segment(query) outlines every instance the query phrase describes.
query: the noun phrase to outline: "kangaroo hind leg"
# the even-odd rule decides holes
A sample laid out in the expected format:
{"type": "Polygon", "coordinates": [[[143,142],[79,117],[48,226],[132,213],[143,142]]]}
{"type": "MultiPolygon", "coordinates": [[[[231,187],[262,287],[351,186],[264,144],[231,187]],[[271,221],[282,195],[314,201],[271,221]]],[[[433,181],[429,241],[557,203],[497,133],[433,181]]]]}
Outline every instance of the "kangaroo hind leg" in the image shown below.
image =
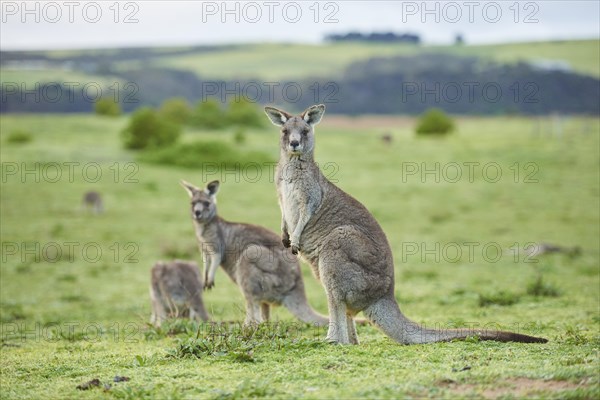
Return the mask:
{"type": "Polygon", "coordinates": [[[343,302],[337,301],[328,292],[328,301],[330,318],[329,327],[326,339],[327,340],[333,343],[346,344],[350,344],[350,341],[348,333],[348,325],[346,311],[346,306],[343,302]]]}
{"type": "Polygon", "coordinates": [[[353,315],[347,314],[347,325],[348,335],[350,343],[355,345],[359,344],[359,342],[356,330],[356,326],[353,315]]]}
{"type": "Polygon", "coordinates": [[[261,306],[261,314],[263,322],[268,322],[270,318],[270,305],[267,303],[262,303],[261,306]]]}

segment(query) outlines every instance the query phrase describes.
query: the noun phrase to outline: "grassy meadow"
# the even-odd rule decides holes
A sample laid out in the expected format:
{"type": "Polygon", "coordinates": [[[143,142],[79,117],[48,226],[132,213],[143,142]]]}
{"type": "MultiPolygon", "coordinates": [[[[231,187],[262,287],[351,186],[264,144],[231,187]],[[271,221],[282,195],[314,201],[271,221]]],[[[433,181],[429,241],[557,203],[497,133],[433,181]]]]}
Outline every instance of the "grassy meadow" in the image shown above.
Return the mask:
{"type": "MultiPolygon", "coordinates": [[[[600,42],[596,40],[578,40],[523,43],[449,46],[429,45],[417,46],[402,44],[349,42],[345,43],[328,43],[316,45],[302,44],[250,44],[242,46],[225,46],[214,51],[194,50],[187,48],[158,48],[154,50],[156,54],[142,61],[128,60],[115,61],[112,65],[115,71],[124,71],[137,68],[164,67],[193,72],[203,79],[263,79],[267,81],[316,77],[335,77],[353,62],[364,61],[374,57],[388,57],[442,52],[466,56],[474,56],[501,63],[511,63],[527,61],[539,61],[561,62],[576,72],[596,77],[600,77],[600,42]],[[188,50],[188,54],[177,54],[181,51],[188,50]]],[[[3,66],[0,72],[0,81],[24,83],[29,87],[37,82],[93,81],[101,84],[120,81],[120,79],[56,67],[42,70],[24,70],[3,66]]],[[[51,58],[72,56],[97,55],[99,50],[77,51],[49,51],[41,53],[51,58]]],[[[101,51],[110,57],[114,52],[109,49],[101,51]]]]}
{"type": "Polygon", "coordinates": [[[331,43],[319,45],[293,44],[259,44],[225,49],[221,51],[183,55],[162,55],[154,60],[160,65],[195,72],[200,76],[227,79],[255,78],[268,79],[302,78],[317,76],[335,76],[345,67],[353,62],[366,60],[375,57],[389,57],[425,53],[446,52],[458,55],[476,56],[502,63],[512,63],[522,61],[563,61],[575,71],[596,77],[600,76],[600,48],[598,40],[580,40],[531,43],[453,46],[435,46],[431,45],[417,46],[402,44],[380,44],[353,42],[347,43],[331,43]]]}
{"type": "MultiPolygon", "coordinates": [[[[600,183],[599,168],[600,122],[599,118],[565,118],[559,135],[553,118],[498,117],[457,119],[457,132],[446,138],[415,138],[412,118],[366,116],[354,118],[326,115],[317,129],[317,159],[328,177],[365,204],[380,222],[393,248],[396,270],[396,297],[406,315],[428,326],[489,326],[549,338],[545,345],[469,341],[410,346],[398,345],[372,326],[358,326],[360,346],[337,346],[324,343],[325,331],[294,322],[288,311],[278,307],[271,318],[281,324],[247,332],[234,327],[211,332],[208,326],[175,321],[158,330],[150,327],[149,270],[156,260],[177,257],[200,261],[188,209],[188,197],[177,181],[183,179],[198,184],[220,178],[219,211],[225,219],[261,224],[278,231],[280,217],[270,164],[242,166],[241,172],[176,168],[138,162],[138,154],[123,149],[119,136],[127,117],[112,118],[87,115],[3,115],[0,120],[2,169],[1,212],[2,261],[0,269],[0,312],[2,328],[0,395],[3,399],[72,398],[163,399],[315,398],[511,398],[515,397],[592,398],[599,397],[600,301],[599,260],[600,183]],[[106,212],[96,216],[81,209],[82,194],[93,189],[103,193],[106,212]],[[547,242],[580,251],[530,256],[522,249],[530,243],[547,242]],[[18,144],[9,138],[16,131],[28,132],[32,139],[18,144]],[[75,387],[97,377],[103,384],[82,392],[75,387]],[[380,140],[384,132],[392,135],[391,145],[380,140]],[[127,376],[129,381],[114,383],[114,376],[127,376]]],[[[227,142],[243,151],[261,151],[278,159],[278,129],[265,123],[265,128],[248,130],[246,144],[235,144],[233,131],[184,131],[184,143],[203,138],[227,142]]],[[[237,289],[220,270],[213,290],[204,294],[204,303],[215,320],[244,320],[244,302],[237,289]]],[[[302,266],[310,304],[324,314],[327,310],[325,294],[306,266],[302,266]]]]}

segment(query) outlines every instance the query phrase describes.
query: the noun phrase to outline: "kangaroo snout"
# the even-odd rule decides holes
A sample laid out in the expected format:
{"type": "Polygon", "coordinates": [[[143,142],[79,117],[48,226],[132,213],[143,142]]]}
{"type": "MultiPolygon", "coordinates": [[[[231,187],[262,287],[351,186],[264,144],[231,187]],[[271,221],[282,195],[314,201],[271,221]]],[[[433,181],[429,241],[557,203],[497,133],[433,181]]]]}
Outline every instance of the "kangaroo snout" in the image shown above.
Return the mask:
{"type": "Polygon", "coordinates": [[[294,140],[290,141],[290,145],[295,151],[296,149],[300,144],[298,140],[294,140]]]}
{"type": "Polygon", "coordinates": [[[198,218],[202,215],[202,212],[199,210],[195,210],[194,213],[195,217],[198,218]]]}

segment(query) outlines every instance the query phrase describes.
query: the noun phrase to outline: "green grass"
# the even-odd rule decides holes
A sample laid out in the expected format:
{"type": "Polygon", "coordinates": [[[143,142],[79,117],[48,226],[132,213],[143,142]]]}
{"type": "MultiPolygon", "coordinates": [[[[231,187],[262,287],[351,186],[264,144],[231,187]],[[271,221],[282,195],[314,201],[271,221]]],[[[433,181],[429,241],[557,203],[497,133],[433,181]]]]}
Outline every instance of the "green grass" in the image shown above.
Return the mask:
{"type": "Polygon", "coordinates": [[[553,42],[452,46],[419,46],[391,44],[343,43],[316,45],[292,44],[269,44],[249,45],[218,52],[181,55],[156,59],[159,64],[184,70],[192,71],[202,77],[229,79],[251,78],[266,79],[297,79],[317,76],[334,77],[350,63],[376,57],[388,57],[421,53],[444,52],[462,55],[476,56],[501,62],[513,63],[519,61],[564,61],[574,70],[587,75],[600,76],[600,40],[582,40],[580,41],[559,41],[553,42]]]}
{"type": "Polygon", "coordinates": [[[179,69],[190,70],[203,77],[230,79],[250,78],[269,79],[296,79],[313,76],[333,76],[352,62],[377,57],[411,54],[418,52],[418,47],[407,45],[374,44],[358,43],[344,43],[342,44],[308,45],[300,44],[254,44],[217,52],[174,56],[157,59],[159,64],[179,69]]]}
{"type": "MultiPolygon", "coordinates": [[[[260,224],[278,231],[279,212],[269,164],[256,181],[255,170],[238,172],[160,166],[136,162],[137,154],[122,149],[118,134],[127,122],[126,117],[109,119],[88,115],[3,115],[0,120],[0,136],[2,164],[1,216],[2,257],[0,287],[0,317],[2,332],[0,391],[3,399],[72,398],[187,398],[230,399],[254,397],[286,398],[523,397],[598,398],[599,338],[599,154],[600,119],[566,118],[561,137],[551,135],[552,119],[506,118],[458,118],[456,132],[445,138],[415,138],[413,118],[371,118],[367,129],[361,118],[347,120],[343,128],[339,118],[325,118],[317,130],[317,160],[330,178],[365,204],[382,224],[394,253],[396,268],[396,297],[406,315],[429,326],[489,326],[547,337],[550,343],[538,345],[468,341],[414,346],[397,345],[372,326],[358,326],[360,346],[331,346],[322,342],[326,332],[296,323],[286,309],[276,308],[272,319],[288,325],[262,327],[255,333],[232,326],[222,329],[178,321],[159,329],[149,328],[149,270],[156,260],[184,254],[200,261],[189,216],[189,199],[178,183],[180,178],[198,184],[220,178],[219,211],[226,219],[260,224]],[[583,249],[580,255],[550,254],[531,259],[516,250],[531,242],[545,242],[583,249]],[[103,193],[106,213],[94,216],[79,209],[82,196],[89,189],[103,193]],[[431,174],[407,174],[407,167],[435,169],[440,162],[440,176],[452,177],[451,162],[462,166],[463,177],[455,184],[431,174]],[[479,305],[480,296],[502,292],[519,296],[512,305],[479,305]],[[30,132],[34,140],[20,145],[6,145],[6,135],[18,130],[30,132]],[[76,386],[98,377],[102,386],[81,392],[76,386]],[[495,162],[503,174],[496,183],[489,165],[495,162]],[[393,144],[382,143],[382,132],[391,132],[393,144]],[[561,293],[556,297],[542,294],[549,287],[561,293]],[[464,163],[474,166],[472,183],[464,163]],[[127,382],[112,382],[115,376],[130,377],[127,382]],[[62,177],[56,181],[57,165],[62,165],[62,177]],[[20,247],[11,255],[10,243],[20,247]],[[103,252],[97,261],[94,248],[103,252]]],[[[244,320],[244,299],[220,269],[213,290],[204,294],[204,302],[215,320],[244,320]]],[[[244,150],[265,152],[274,160],[278,155],[276,127],[248,130],[244,150]]],[[[324,292],[306,267],[302,267],[310,303],[321,313],[327,310],[324,292]]],[[[219,140],[233,144],[235,131],[185,131],[182,141],[219,140]]]]}
{"type": "MultiPolygon", "coordinates": [[[[257,169],[264,164],[273,164],[276,160],[261,152],[247,152],[230,144],[221,140],[213,140],[211,141],[197,141],[190,143],[183,143],[163,148],[145,150],[138,159],[145,162],[157,164],[201,169],[208,164],[212,164],[219,168],[228,169],[234,169],[249,165],[252,163],[257,163],[257,169]]],[[[238,131],[232,140],[236,141],[238,131]]]]}
{"type": "MultiPolygon", "coordinates": [[[[33,70],[10,69],[5,67],[0,70],[0,82],[5,83],[16,83],[20,85],[24,84],[27,90],[33,90],[36,83],[54,83],[61,84],[69,81],[75,90],[82,90],[83,86],[87,84],[98,84],[102,88],[106,90],[117,83],[120,86],[114,86],[110,92],[110,95],[114,94],[114,90],[121,88],[124,82],[122,78],[90,74],[66,69],[52,68],[33,70]]],[[[91,88],[90,91],[90,96],[94,95],[91,88]]]]}
{"type": "Polygon", "coordinates": [[[600,40],[578,40],[576,41],[557,41],[484,45],[479,45],[456,47],[446,47],[447,50],[464,55],[472,55],[494,60],[505,63],[512,63],[520,61],[562,61],[575,71],[587,75],[598,77],[600,76],[600,40]]]}
{"type": "Polygon", "coordinates": [[[562,294],[555,284],[551,283],[545,281],[541,273],[538,277],[527,285],[527,294],[534,296],[543,297],[558,297],[562,294]]]}
{"type": "MultiPolygon", "coordinates": [[[[119,70],[157,66],[191,71],[204,79],[262,79],[268,81],[287,79],[300,79],[310,77],[329,77],[334,78],[351,63],[375,57],[388,57],[421,53],[444,52],[461,55],[476,56],[504,63],[511,63],[519,61],[563,61],[575,71],[600,78],[600,40],[579,40],[577,41],[562,41],[481,45],[449,46],[415,46],[402,44],[352,43],[329,43],[317,45],[299,44],[253,44],[232,46],[218,51],[210,52],[201,51],[185,55],[168,53],[184,48],[156,49],[156,56],[142,63],[138,61],[119,61],[112,66],[119,70]]],[[[98,82],[104,87],[121,80],[115,78],[96,76],[83,73],[57,69],[21,71],[3,68],[0,72],[0,81],[5,82],[23,82],[30,86],[37,82],[98,82]]],[[[53,51],[44,53],[51,57],[67,57],[71,54],[80,55],[81,51],[53,51]]],[[[110,55],[114,50],[85,51],[91,55],[103,52],[110,55]]]]}
{"type": "Polygon", "coordinates": [[[16,130],[18,131],[13,131],[9,133],[6,137],[5,142],[8,144],[23,144],[31,142],[33,139],[32,135],[28,132],[26,131],[16,130]]]}

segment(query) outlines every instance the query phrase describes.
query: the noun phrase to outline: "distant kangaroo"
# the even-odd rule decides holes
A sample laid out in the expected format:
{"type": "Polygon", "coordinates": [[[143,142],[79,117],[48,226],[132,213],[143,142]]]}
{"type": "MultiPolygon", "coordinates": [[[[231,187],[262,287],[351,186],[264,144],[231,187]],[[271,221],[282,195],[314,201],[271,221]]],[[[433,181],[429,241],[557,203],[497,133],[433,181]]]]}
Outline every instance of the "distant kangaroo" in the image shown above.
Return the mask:
{"type": "Polygon", "coordinates": [[[229,277],[237,284],[245,298],[246,304],[246,325],[260,323],[269,319],[271,305],[284,305],[298,320],[320,326],[327,326],[329,322],[328,318],[317,313],[308,305],[298,260],[283,246],[277,234],[260,226],[229,222],[217,216],[216,197],[219,187],[219,181],[210,182],[204,190],[182,180],[182,184],[191,198],[191,214],[202,253],[205,273],[204,284],[205,289],[213,288],[216,269],[221,265],[229,277]]]}
{"type": "Polygon", "coordinates": [[[84,194],[83,199],[82,206],[89,211],[93,210],[94,213],[99,214],[103,212],[103,203],[102,198],[99,192],[93,191],[89,191],[84,194]]]}
{"type": "Polygon", "coordinates": [[[265,108],[266,114],[275,125],[281,126],[280,143],[280,158],[276,173],[276,184],[282,215],[282,243],[295,254],[299,252],[310,263],[314,273],[324,286],[328,299],[328,305],[331,321],[327,336],[328,341],[344,344],[358,344],[354,316],[360,311],[386,334],[398,342],[405,344],[426,343],[459,339],[477,335],[482,340],[529,342],[547,343],[546,339],[508,332],[463,329],[453,330],[426,329],[405,317],[400,310],[394,296],[394,269],[392,253],[385,234],[370,212],[359,202],[344,192],[324,177],[314,159],[315,140],[313,127],[321,120],[325,110],[325,105],[314,105],[298,116],[270,107],[265,108]]]}
{"type": "Polygon", "coordinates": [[[151,323],[157,327],[167,318],[189,317],[191,319],[200,319],[207,322],[210,318],[204,307],[202,296],[202,283],[200,278],[198,265],[194,262],[190,261],[175,260],[167,263],[160,261],[155,264],[151,271],[151,279],[150,294],[153,309],[151,323]]]}

